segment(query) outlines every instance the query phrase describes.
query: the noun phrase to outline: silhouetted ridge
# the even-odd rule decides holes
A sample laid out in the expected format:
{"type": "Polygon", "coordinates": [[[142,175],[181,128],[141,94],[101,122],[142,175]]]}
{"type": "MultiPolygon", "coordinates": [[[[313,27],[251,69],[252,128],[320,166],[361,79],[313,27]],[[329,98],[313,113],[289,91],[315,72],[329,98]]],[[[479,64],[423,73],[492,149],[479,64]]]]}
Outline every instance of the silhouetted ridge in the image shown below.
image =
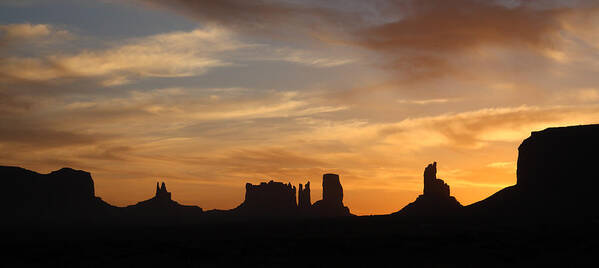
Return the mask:
{"type": "Polygon", "coordinates": [[[532,132],[530,137],[524,140],[518,149],[519,151],[517,167],[517,184],[506,188],[483,200],[466,207],[466,212],[471,216],[514,218],[542,218],[556,220],[567,220],[576,217],[587,217],[596,218],[598,201],[596,195],[599,183],[595,168],[597,164],[597,154],[599,150],[599,125],[584,125],[577,126],[550,128],[536,132],[532,132]]]}
{"type": "Polygon", "coordinates": [[[6,190],[2,195],[1,205],[10,211],[15,211],[14,215],[8,216],[6,222],[61,222],[96,218],[104,215],[111,206],[95,196],[94,185],[90,173],[84,171],[65,168],[46,174],[41,174],[21,168],[0,166],[0,177],[6,190]]]}
{"type": "Polygon", "coordinates": [[[437,164],[435,161],[433,164],[429,164],[425,169],[423,177],[423,183],[424,185],[423,194],[418,197],[415,201],[407,205],[399,211],[392,214],[399,215],[421,217],[435,217],[448,216],[456,213],[463,206],[452,196],[450,196],[450,187],[443,180],[436,178],[437,170],[437,164]]]}

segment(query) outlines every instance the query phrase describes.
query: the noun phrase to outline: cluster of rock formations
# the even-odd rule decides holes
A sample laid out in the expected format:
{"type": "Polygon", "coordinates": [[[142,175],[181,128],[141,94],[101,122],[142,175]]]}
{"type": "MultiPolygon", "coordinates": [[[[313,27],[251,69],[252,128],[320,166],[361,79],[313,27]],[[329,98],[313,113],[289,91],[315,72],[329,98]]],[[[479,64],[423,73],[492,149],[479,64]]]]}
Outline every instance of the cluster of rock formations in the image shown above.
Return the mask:
{"type": "Polygon", "coordinates": [[[300,183],[299,185],[298,198],[298,208],[303,211],[310,209],[311,205],[312,205],[311,200],[310,186],[310,182],[306,182],[305,187],[300,183]]]}
{"type": "Polygon", "coordinates": [[[435,161],[433,164],[429,164],[425,169],[423,177],[424,177],[423,183],[424,185],[423,194],[418,196],[416,200],[394,214],[397,215],[405,215],[423,217],[437,217],[454,213],[463,206],[452,196],[450,196],[450,187],[443,180],[436,177],[437,171],[437,164],[435,161]]]}
{"type": "Polygon", "coordinates": [[[310,182],[306,182],[305,187],[300,183],[296,198],[296,187],[291,185],[280,182],[271,181],[267,183],[263,182],[258,185],[247,183],[246,188],[245,201],[232,211],[245,216],[256,217],[278,217],[285,216],[289,217],[300,216],[319,216],[323,217],[346,216],[351,215],[348,208],[343,205],[343,189],[337,174],[323,174],[323,199],[311,204],[310,187],[310,182]]]}
{"type": "MultiPolygon", "coordinates": [[[[131,206],[122,208],[111,206],[95,196],[93,180],[88,172],[66,168],[46,174],[42,174],[16,167],[0,167],[0,177],[6,190],[1,196],[0,206],[6,211],[14,211],[5,222],[15,219],[27,222],[72,221],[107,219],[175,220],[188,222],[203,215],[220,215],[258,217],[311,217],[346,216],[351,215],[349,210],[343,203],[343,189],[338,174],[323,174],[323,195],[321,200],[311,203],[310,183],[300,184],[298,190],[289,183],[271,181],[257,185],[246,184],[245,201],[234,210],[205,213],[200,207],[181,205],[173,200],[164,183],[156,185],[155,196],[131,206]]],[[[437,163],[428,164],[423,175],[423,194],[393,215],[425,217],[457,216],[472,219],[539,219],[560,215],[562,219],[582,218],[597,218],[595,193],[599,187],[599,181],[595,172],[597,149],[599,145],[599,125],[588,125],[547,129],[533,133],[519,146],[517,184],[503,189],[486,199],[464,207],[450,194],[450,187],[441,179],[437,178],[437,163]]]]}

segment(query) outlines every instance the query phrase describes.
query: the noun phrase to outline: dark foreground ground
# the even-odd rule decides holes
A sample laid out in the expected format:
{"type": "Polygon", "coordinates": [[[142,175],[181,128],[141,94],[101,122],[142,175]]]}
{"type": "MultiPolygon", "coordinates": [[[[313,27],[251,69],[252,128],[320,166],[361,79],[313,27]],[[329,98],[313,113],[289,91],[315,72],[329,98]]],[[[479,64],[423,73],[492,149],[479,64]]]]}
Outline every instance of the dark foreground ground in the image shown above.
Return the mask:
{"type": "Polygon", "coordinates": [[[419,223],[402,221],[386,217],[355,217],[343,219],[276,221],[249,221],[187,225],[170,225],[143,227],[138,225],[118,226],[92,226],[84,225],[53,227],[4,227],[2,233],[3,267],[215,267],[406,267],[487,267],[561,265],[572,267],[597,265],[599,253],[599,223],[594,221],[560,224],[468,224],[453,222],[419,223]]]}

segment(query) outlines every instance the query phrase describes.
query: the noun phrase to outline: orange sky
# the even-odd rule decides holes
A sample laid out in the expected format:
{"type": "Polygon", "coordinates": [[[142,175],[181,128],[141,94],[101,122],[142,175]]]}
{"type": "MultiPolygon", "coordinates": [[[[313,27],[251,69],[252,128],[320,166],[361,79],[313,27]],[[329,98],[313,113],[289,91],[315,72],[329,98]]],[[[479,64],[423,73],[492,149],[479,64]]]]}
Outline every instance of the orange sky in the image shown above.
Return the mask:
{"type": "Polygon", "coordinates": [[[50,3],[44,1],[6,2],[0,6],[0,165],[14,165],[45,173],[66,166],[91,172],[96,185],[96,194],[113,205],[125,206],[152,197],[156,180],[165,181],[175,200],[207,209],[232,209],[243,201],[245,184],[274,180],[297,184],[311,181],[313,202],[321,198],[322,173],[339,173],[344,190],[344,201],[353,213],[361,215],[395,212],[416,198],[422,189],[422,174],[426,164],[438,161],[439,176],[450,185],[452,194],[464,205],[474,202],[516,182],[517,145],[533,131],[553,126],[599,123],[599,20],[596,1],[561,3],[554,1],[386,1],[204,1],[76,1],[62,0],[50,3]]]}

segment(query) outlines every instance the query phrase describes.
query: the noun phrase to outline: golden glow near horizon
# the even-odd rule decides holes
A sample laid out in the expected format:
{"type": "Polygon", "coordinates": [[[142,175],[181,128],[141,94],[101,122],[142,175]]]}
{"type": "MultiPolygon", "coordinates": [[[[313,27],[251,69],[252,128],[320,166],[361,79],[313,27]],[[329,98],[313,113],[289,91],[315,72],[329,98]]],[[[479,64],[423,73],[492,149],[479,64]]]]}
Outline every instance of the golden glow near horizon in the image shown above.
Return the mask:
{"type": "Polygon", "coordinates": [[[245,183],[273,180],[296,184],[312,182],[312,201],[321,199],[321,178],[324,173],[340,173],[346,205],[357,215],[392,213],[421,195],[423,170],[429,162],[438,161],[439,176],[451,186],[451,193],[463,204],[470,204],[516,182],[517,147],[531,132],[554,126],[599,123],[599,34],[598,5],[591,1],[574,4],[467,1],[410,1],[409,13],[406,5],[384,0],[380,7],[359,0],[342,6],[305,2],[274,1],[266,8],[245,1],[229,0],[206,4],[201,1],[130,1],[125,4],[100,1],[77,3],[60,0],[60,8],[38,1],[0,4],[24,17],[11,17],[8,11],[0,14],[0,165],[14,165],[44,173],[67,166],[92,172],[97,195],[114,205],[125,206],[152,197],[156,181],[165,181],[177,202],[209,209],[231,209],[243,202],[245,183]],[[75,24],[39,16],[33,10],[41,8],[69,17],[69,7],[102,24],[75,24]],[[108,14],[130,14],[146,24],[140,25],[121,17],[107,18],[108,14]]]}

